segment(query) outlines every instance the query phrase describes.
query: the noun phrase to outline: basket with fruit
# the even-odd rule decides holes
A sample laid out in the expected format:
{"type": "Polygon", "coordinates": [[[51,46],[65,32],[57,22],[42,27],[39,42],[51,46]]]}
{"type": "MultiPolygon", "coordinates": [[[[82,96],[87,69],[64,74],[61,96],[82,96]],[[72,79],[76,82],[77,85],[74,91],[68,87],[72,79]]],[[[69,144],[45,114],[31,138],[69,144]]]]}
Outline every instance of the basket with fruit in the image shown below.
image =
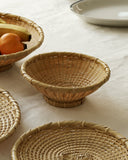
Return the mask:
{"type": "Polygon", "coordinates": [[[25,57],[40,46],[43,42],[44,38],[44,34],[42,28],[32,21],[23,17],[17,16],[16,15],[0,13],[0,71],[3,71],[10,68],[15,62],[25,57]]]}

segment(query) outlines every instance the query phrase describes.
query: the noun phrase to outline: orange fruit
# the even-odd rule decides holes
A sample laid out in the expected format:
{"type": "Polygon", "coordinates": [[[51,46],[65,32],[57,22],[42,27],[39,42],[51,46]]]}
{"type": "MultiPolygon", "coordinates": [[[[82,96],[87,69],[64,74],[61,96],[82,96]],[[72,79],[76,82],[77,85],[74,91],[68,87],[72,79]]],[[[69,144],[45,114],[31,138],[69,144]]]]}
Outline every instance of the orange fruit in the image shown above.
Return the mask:
{"type": "Polygon", "coordinates": [[[1,54],[7,54],[16,53],[16,52],[24,50],[24,46],[21,42],[21,38],[16,34],[12,33],[7,33],[3,35],[2,35],[0,39],[0,50],[1,54]]]}

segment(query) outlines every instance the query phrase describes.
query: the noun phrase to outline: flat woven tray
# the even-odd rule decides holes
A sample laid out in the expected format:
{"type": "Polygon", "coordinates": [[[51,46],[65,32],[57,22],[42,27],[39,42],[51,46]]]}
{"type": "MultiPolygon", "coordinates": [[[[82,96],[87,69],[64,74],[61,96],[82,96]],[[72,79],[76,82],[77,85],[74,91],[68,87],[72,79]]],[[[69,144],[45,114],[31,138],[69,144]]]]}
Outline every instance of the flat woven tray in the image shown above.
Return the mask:
{"type": "Polygon", "coordinates": [[[128,158],[128,146],[127,139],[121,136],[107,127],[103,127],[95,124],[83,122],[78,122],[75,121],[71,122],[50,123],[35,129],[29,131],[19,138],[15,144],[12,150],[12,160],[127,160],[128,158]]]}
{"type": "Polygon", "coordinates": [[[0,89],[0,141],[3,141],[4,140],[14,132],[17,127],[18,123],[19,125],[20,117],[20,110],[17,103],[14,99],[10,94],[10,93],[2,89],[0,89]]]}

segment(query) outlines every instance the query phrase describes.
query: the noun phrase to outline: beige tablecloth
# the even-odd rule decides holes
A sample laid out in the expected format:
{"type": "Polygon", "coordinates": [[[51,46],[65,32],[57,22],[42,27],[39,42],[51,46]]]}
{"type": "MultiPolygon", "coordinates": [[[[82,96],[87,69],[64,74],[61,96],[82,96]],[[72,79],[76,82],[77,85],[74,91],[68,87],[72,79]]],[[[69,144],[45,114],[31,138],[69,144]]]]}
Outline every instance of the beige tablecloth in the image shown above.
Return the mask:
{"type": "Polygon", "coordinates": [[[88,24],[81,19],[76,14],[71,11],[69,7],[73,0],[22,0],[23,1],[15,0],[4,0],[0,5],[0,11],[14,14],[23,16],[28,18],[34,21],[43,28],[45,35],[44,42],[41,47],[25,58],[16,63],[13,68],[5,72],[0,73],[0,87],[1,87],[9,91],[18,102],[21,110],[21,123],[14,134],[8,139],[0,143],[0,160],[10,160],[10,153],[12,146],[20,135],[21,135],[26,131],[49,122],[61,121],[66,120],[84,120],[88,122],[92,122],[107,126],[123,135],[123,136],[128,137],[128,28],[117,28],[101,27],[89,24],[88,24]],[[71,51],[91,55],[101,59],[107,63],[111,69],[111,77],[109,81],[102,87],[94,93],[88,96],[84,104],[78,107],[67,109],[62,108],[58,108],[51,106],[45,102],[41,94],[34,88],[21,76],[20,71],[20,67],[23,61],[36,54],[48,52],[51,51],[71,51]]]}

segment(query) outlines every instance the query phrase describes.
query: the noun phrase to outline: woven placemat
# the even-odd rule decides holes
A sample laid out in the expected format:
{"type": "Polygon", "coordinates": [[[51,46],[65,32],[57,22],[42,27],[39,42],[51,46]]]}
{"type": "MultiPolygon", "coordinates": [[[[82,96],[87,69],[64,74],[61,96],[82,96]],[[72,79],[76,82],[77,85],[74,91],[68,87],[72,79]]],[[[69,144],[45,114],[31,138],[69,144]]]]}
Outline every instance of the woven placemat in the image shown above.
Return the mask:
{"type": "Polygon", "coordinates": [[[14,99],[10,94],[10,93],[2,89],[0,89],[0,141],[3,141],[4,140],[12,134],[13,134],[13,133],[17,127],[18,123],[19,125],[20,119],[20,111],[19,107],[17,103],[14,99]]]}
{"type": "Polygon", "coordinates": [[[109,128],[90,123],[74,121],[70,121],[72,122],[68,122],[50,123],[45,125],[29,131],[20,137],[15,144],[12,150],[12,160],[127,160],[128,158],[128,146],[127,139],[118,134],[110,129],[109,128]]]}

